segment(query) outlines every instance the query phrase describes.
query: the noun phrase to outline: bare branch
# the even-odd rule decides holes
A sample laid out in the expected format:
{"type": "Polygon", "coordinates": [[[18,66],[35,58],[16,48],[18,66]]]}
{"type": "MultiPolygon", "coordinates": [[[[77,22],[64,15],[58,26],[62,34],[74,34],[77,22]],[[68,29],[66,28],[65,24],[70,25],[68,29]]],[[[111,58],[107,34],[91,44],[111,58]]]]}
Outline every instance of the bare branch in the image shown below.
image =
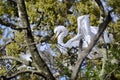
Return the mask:
{"type": "Polygon", "coordinates": [[[105,12],[102,2],[99,0],[95,0],[99,7],[101,11],[101,15],[104,19],[105,15],[105,12]]]}
{"type": "Polygon", "coordinates": [[[26,65],[29,65],[29,61],[22,60],[22,59],[11,56],[2,56],[1,55],[0,60],[6,59],[10,59],[15,60],[22,63],[26,65]]]}
{"type": "Polygon", "coordinates": [[[41,57],[39,54],[39,52],[35,44],[32,45],[34,46],[30,46],[27,44],[32,43],[34,43],[34,40],[30,26],[29,19],[28,21],[28,16],[25,4],[25,0],[16,0],[17,4],[18,11],[22,26],[28,29],[24,30],[26,43],[29,50],[32,56],[33,60],[33,63],[34,61],[35,65],[38,65],[35,67],[39,70],[42,70],[47,73],[46,78],[49,80],[55,80],[55,79],[49,68],[45,62],[41,57]]]}
{"type": "Polygon", "coordinates": [[[41,76],[46,79],[46,77],[47,73],[46,73],[41,70],[42,71],[38,70],[40,71],[32,70],[21,70],[23,71],[19,71],[15,73],[10,76],[6,76],[6,79],[8,80],[13,78],[21,74],[25,73],[29,73],[36,74],[40,76],[41,76]]]}
{"type": "Polygon", "coordinates": [[[21,31],[22,30],[27,29],[25,28],[17,28],[17,25],[13,24],[3,20],[0,18],[0,24],[6,26],[6,27],[10,27],[12,29],[21,31]]]}
{"type": "Polygon", "coordinates": [[[106,28],[109,23],[112,19],[111,14],[113,11],[114,10],[112,10],[108,12],[108,16],[106,17],[105,21],[100,24],[99,27],[98,34],[95,36],[99,35],[100,37],[100,33],[104,33],[103,32],[106,28]]]}
{"type": "Polygon", "coordinates": [[[44,12],[43,11],[39,11],[37,8],[37,12],[41,15],[38,21],[36,26],[38,27],[41,23],[42,20],[44,16],[44,12]]]}
{"type": "Polygon", "coordinates": [[[97,34],[95,36],[91,41],[91,44],[90,42],[88,49],[87,47],[84,51],[80,51],[80,49],[78,54],[79,56],[75,65],[73,71],[71,78],[71,80],[76,80],[78,75],[79,70],[84,60],[90,52],[95,45],[98,40],[102,34],[104,30],[105,30],[107,26],[110,22],[112,19],[111,15],[110,15],[112,11],[109,11],[107,17],[106,17],[104,22],[102,22],[99,26],[99,30],[97,34]]]}
{"type": "Polygon", "coordinates": [[[111,76],[116,70],[120,69],[120,66],[119,66],[114,69],[108,74],[106,76],[104,79],[104,80],[108,80],[106,79],[111,76]]]}

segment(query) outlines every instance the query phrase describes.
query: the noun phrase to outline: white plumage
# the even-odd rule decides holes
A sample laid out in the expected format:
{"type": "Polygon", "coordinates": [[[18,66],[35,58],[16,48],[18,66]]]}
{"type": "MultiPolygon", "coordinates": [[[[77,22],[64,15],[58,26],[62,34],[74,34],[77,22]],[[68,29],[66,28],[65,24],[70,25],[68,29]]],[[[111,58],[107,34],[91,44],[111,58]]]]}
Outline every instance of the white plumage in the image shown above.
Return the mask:
{"type": "Polygon", "coordinates": [[[78,47],[81,36],[82,35],[78,34],[69,40],[65,43],[63,42],[64,36],[65,38],[68,34],[68,31],[64,26],[60,25],[58,26],[54,29],[54,33],[55,33],[57,37],[58,35],[58,41],[57,41],[59,48],[62,53],[67,53],[67,48],[78,47]]]}
{"type": "MultiPolygon", "coordinates": [[[[90,21],[89,23],[90,19],[89,21],[89,15],[82,15],[84,16],[80,16],[77,18],[78,26],[78,33],[82,35],[83,41],[83,45],[85,45],[87,43],[89,45],[92,39],[93,37],[94,39],[94,37],[97,33],[99,28],[94,26],[95,27],[91,26],[90,25],[90,21]]],[[[103,33],[103,38],[105,43],[111,43],[113,40],[113,35],[111,34],[109,34],[109,32],[105,30],[103,33]]],[[[86,45],[86,47],[87,47],[87,46],[86,45]]]]}
{"type": "Polygon", "coordinates": [[[113,39],[113,36],[110,32],[110,34],[106,31],[105,30],[103,37],[104,35],[104,39],[105,43],[112,43],[113,39]]]}
{"type": "MultiPolygon", "coordinates": [[[[82,15],[84,16],[79,16],[77,19],[78,27],[78,31],[77,35],[72,38],[65,43],[63,42],[64,36],[65,38],[68,34],[68,31],[64,26],[60,25],[56,27],[55,26],[54,32],[58,38],[57,41],[57,42],[59,46],[60,51],[63,53],[67,53],[67,48],[78,47],[79,46],[79,42],[81,38],[83,42],[82,48],[87,48],[89,45],[92,39],[96,35],[98,31],[98,27],[96,27],[90,26],[89,17],[89,15],[82,15]]],[[[105,43],[111,43],[113,39],[113,35],[112,37],[111,33],[109,37],[108,34],[105,30],[104,35],[104,39],[105,43]]]]}
{"type": "Polygon", "coordinates": [[[31,55],[30,53],[21,53],[20,55],[19,53],[20,59],[32,62],[31,55]]]}
{"type": "Polygon", "coordinates": [[[90,22],[89,22],[89,15],[83,15],[83,16],[80,16],[77,18],[77,23],[78,23],[78,33],[82,35],[82,38],[83,38],[83,44],[85,47],[88,47],[92,39],[95,35],[97,33],[98,30],[96,30],[96,27],[90,27],[90,22]],[[96,31],[94,32],[94,31],[96,31]],[[91,30],[92,30],[92,31],[91,30]],[[96,32],[96,33],[95,33],[96,32]]]}

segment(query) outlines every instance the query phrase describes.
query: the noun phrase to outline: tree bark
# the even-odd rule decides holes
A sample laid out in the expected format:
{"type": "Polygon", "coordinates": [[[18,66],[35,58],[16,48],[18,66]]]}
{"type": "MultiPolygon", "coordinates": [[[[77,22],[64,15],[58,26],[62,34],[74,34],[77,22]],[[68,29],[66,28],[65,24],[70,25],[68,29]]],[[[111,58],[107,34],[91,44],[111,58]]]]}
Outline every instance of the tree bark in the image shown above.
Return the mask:
{"type": "MultiPolygon", "coordinates": [[[[23,28],[26,28],[26,30],[24,30],[25,36],[26,44],[29,44],[34,43],[34,39],[31,31],[30,24],[28,19],[27,10],[26,12],[25,2],[24,1],[26,0],[16,0],[18,9],[19,16],[21,21],[21,24],[23,28]]],[[[39,54],[39,53],[35,44],[31,45],[33,46],[27,45],[27,46],[32,56],[33,60],[33,61],[36,65],[37,70],[42,70],[45,74],[46,72],[46,79],[49,80],[55,80],[55,79],[52,74],[47,65],[44,61],[39,54]]]]}

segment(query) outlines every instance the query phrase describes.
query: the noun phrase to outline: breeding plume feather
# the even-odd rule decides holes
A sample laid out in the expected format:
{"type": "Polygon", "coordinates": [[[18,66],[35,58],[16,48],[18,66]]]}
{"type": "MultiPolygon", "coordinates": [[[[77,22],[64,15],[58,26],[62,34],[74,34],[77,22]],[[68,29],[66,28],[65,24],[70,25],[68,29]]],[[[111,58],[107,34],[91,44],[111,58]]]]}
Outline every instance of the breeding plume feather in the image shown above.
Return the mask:
{"type": "MultiPolygon", "coordinates": [[[[91,41],[97,33],[98,31],[98,27],[96,27],[90,26],[89,17],[89,15],[82,15],[84,16],[79,16],[77,19],[78,29],[78,33],[72,38],[65,43],[64,44],[63,39],[68,35],[68,31],[64,26],[60,25],[55,27],[54,32],[58,38],[57,41],[57,42],[59,46],[60,51],[63,53],[67,53],[67,48],[78,47],[80,42],[80,38],[81,39],[83,43],[82,46],[83,49],[88,47],[91,41]]],[[[110,36],[112,35],[108,36],[109,33],[106,31],[104,31],[103,36],[104,34],[104,39],[105,43],[109,43],[112,42],[112,36],[110,36]]]]}

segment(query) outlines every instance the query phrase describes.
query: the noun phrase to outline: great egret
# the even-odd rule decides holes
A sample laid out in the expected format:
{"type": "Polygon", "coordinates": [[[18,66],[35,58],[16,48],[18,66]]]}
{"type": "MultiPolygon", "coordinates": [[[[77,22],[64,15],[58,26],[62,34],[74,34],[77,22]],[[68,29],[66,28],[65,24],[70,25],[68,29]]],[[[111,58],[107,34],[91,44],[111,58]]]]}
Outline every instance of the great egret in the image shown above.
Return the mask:
{"type": "MultiPolygon", "coordinates": [[[[67,36],[68,35],[68,31],[64,26],[60,25],[55,27],[54,32],[58,38],[57,41],[57,43],[60,45],[58,45],[61,52],[62,53],[67,53],[67,48],[78,47],[79,46],[79,42],[81,38],[83,42],[82,48],[87,48],[89,45],[91,41],[91,40],[95,35],[95,33],[96,35],[98,31],[98,27],[94,27],[90,26],[89,21],[89,15],[82,15],[84,16],[79,16],[77,19],[78,27],[78,31],[77,35],[69,40],[65,43],[63,42],[63,38],[67,36]]],[[[106,43],[109,39],[109,36],[106,35],[108,34],[105,30],[104,35],[104,39],[106,43]]]]}
{"type": "MultiPolygon", "coordinates": [[[[99,28],[94,26],[95,27],[91,26],[90,26],[89,22],[90,24],[89,20],[90,21],[89,19],[89,15],[82,15],[84,16],[80,16],[77,18],[78,28],[78,33],[82,35],[83,35],[84,40],[89,44],[90,43],[92,38],[97,34],[99,28]]],[[[103,33],[103,36],[105,43],[111,43],[113,40],[113,35],[111,34],[109,34],[109,32],[105,30],[103,33]]]]}
{"type": "Polygon", "coordinates": [[[64,26],[61,25],[57,26],[54,30],[55,35],[56,33],[56,37],[58,37],[57,42],[59,45],[58,45],[61,52],[62,53],[67,53],[67,48],[78,47],[79,45],[79,43],[81,36],[82,35],[78,34],[74,37],[69,40],[65,43],[63,42],[63,38],[67,36],[68,35],[68,31],[64,26]]]}
{"type": "Polygon", "coordinates": [[[90,43],[91,39],[90,40],[91,36],[92,35],[93,35],[90,29],[89,25],[89,21],[88,17],[90,16],[86,15],[83,15],[85,16],[79,16],[77,19],[78,27],[78,31],[77,35],[72,38],[65,43],[63,42],[63,38],[67,36],[68,35],[68,31],[65,27],[61,25],[57,26],[56,27],[54,30],[54,32],[58,38],[57,43],[60,45],[58,45],[61,52],[63,53],[67,53],[67,48],[78,47],[80,42],[79,42],[81,38],[83,42],[82,48],[87,48],[89,43],[90,43]],[[86,27],[83,27],[84,26],[86,27]]]}
{"type": "MultiPolygon", "coordinates": [[[[83,16],[80,16],[77,18],[77,24],[78,24],[78,34],[81,34],[83,39],[83,45],[87,43],[87,44],[90,44],[91,40],[93,36],[93,33],[91,32],[91,28],[90,28],[89,15],[83,15],[83,16]],[[85,42],[87,42],[85,43],[85,42]]],[[[88,47],[88,45],[86,47],[88,47]]]]}
{"type": "MultiPolygon", "coordinates": [[[[82,36],[84,35],[78,34],[74,37],[69,40],[65,43],[63,41],[64,37],[66,37],[68,33],[68,31],[64,26],[60,25],[58,26],[54,29],[54,34],[55,32],[57,37],[58,37],[57,41],[58,45],[59,50],[60,48],[61,53],[65,54],[66,52],[67,54],[67,48],[72,48],[73,47],[77,48],[78,47],[80,42],[79,43],[80,39],[84,39],[83,38],[82,36]]],[[[85,42],[82,46],[82,48],[87,48],[88,46],[87,42],[86,44],[85,42]]]]}

